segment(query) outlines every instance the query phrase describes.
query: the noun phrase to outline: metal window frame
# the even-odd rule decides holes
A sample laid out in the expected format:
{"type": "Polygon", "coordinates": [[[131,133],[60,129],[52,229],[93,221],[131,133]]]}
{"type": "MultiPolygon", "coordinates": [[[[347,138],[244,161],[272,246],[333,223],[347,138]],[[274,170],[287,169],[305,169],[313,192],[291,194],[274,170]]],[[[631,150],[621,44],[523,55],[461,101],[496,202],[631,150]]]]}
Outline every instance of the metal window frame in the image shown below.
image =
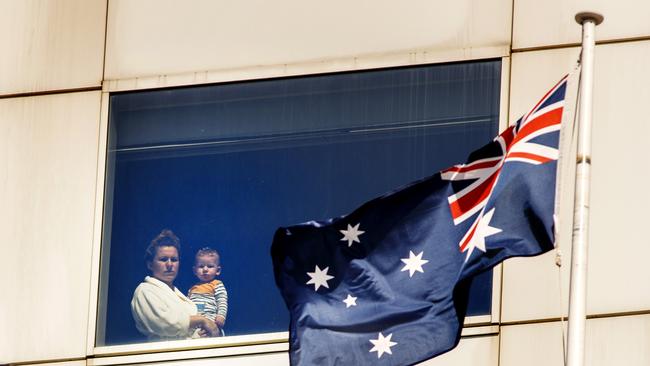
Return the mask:
{"type": "MultiPolygon", "coordinates": [[[[99,301],[103,222],[108,161],[107,162],[109,102],[111,93],[119,91],[132,91],[232,81],[248,81],[263,78],[290,76],[307,76],[325,73],[351,71],[362,71],[381,68],[414,66],[453,61],[478,61],[489,58],[501,58],[501,81],[499,123],[499,132],[508,128],[508,117],[510,85],[510,57],[508,49],[496,47],[474,57],[455,59],[428,59],[413,53],[406,53],[388,58],[380,56],[369,57],[361,60],[357,59],[352,64],[335,61],[321,62],[316,65],[309,63],[291,65],[280,70],[273,66],[242,70],[208,73],[198,80],[195,73],[161,77],[153,77],[142,80],[104,80],[101,101],[96,187],[92,253],[90,298],[89,302],[86,355],[94,357],[88,360],[88,365],[100,365],[163,361],[225,356],[283,352],[288,352],[288,332],[263,333],[229,337],[132,344],[115,346],[96,346],[97,317],[100,306],[99,301]]],[[[462,337],[484,336],[499,334],[501,311],[502,263],[493,269],[492,310],[491,315],[472,316],[465,319],[462,337]]]]}

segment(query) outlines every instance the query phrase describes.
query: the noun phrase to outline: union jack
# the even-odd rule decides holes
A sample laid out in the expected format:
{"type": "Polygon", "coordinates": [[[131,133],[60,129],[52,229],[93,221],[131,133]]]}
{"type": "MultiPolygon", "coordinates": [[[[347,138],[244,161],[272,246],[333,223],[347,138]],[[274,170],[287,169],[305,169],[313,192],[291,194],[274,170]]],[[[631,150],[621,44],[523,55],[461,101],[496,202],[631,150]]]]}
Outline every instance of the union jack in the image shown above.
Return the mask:
{"type": "Polygon", "coordinates": [[[520,163],[537,165],[558,159],[559,152],[557,142],[549,146],[533,140],[559,130],[563,113],[568,75],[559,82],[527,113],[495,139],[488,149],[479,150],[479,155],[484,151],[494,153],[488,157],[470,157],[471,162],[453,166],[441,172],[441,178],[450,181],[463,181],[474,180],[468,185],[461,188],[454,188],[454,194],[447,197],[454,224],[456,226],[475,216],[475,219],[459,243],[460,251],[467,252],[467,260],[474,249],[479,248],[485,253],[484,238],[501,230],[489,226],[489,222],[494,212],[494,208],[486,211],[487,204],[498,181],[500,173],[507,163],[520,163]]]}

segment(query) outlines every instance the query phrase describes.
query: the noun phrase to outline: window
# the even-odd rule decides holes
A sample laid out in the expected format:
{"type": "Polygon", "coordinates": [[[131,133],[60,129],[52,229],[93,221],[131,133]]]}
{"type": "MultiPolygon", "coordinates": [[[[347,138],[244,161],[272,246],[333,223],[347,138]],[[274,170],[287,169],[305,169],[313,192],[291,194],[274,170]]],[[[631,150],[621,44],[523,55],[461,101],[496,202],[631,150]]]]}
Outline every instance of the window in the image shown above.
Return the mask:
{"type": "MultiPolygon", "coordinates": [[[[319,220],[346,214],[365,201],[466,159],[469,153],[494,137],[498,130],[501,61],[484,61],[393,69],[112,94],[110,98],[108,155],[98,319],[96,346],[138,343],[148,341],[135,327],[130,305],[134,290],[149,273],[143,257],[146,246],[164,228],[170,229],[181,239],[180,268],[173,284],[183,293],[198,281],[192,271],[196,251],[207,245],[220,253],[222,272],[218,277],[228,290],[228,314],[224,331],[227,336],[287,331],[288,313],[274,282],[269,250],[275,228],[311,220],[319,220]]],[[[492,278],[489,272],[474,280],[469,315],[490,314],[492,278]]]]}

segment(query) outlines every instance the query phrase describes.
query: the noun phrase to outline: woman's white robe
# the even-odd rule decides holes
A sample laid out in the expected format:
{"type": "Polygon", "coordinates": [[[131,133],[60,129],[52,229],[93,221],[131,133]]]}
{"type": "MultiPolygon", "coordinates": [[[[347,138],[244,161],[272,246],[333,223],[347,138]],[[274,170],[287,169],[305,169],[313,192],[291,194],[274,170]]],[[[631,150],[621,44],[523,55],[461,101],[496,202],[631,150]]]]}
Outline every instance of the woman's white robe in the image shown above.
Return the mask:
{"type": "Polygon", "coordinates": [[[144,281],[135,289],[131,304],[132,313],[138,330],[143,334],[147,335],[149,339],[178,339],[189,338],[194,334],[194,329],[190,329],[190,315],[197,315],[197,309],[193,302],[180,292],[175,286],[173,290],[167,285],[154,277],[147,276],[144,281]]]}

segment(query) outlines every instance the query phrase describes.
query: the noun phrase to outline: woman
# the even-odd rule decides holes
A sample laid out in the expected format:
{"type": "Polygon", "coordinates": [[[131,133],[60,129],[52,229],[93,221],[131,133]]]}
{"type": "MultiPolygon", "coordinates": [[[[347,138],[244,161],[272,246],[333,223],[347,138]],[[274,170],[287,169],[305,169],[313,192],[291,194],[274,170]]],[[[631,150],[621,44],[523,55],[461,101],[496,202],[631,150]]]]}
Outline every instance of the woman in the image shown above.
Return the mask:
{"type": "Polygon", "coordinates": [[[148,246],[145,253],[146,264],[151,273],[135,290],[131,303],[132,313],[138,330],[150,339],[162,340],[191,338],[198,328],[198,336],[218,336],[218,329],[214,322],[202,316],[198,315],[196,306],[173,285],[179,269],[179,258],[180,242],[171,230],[163,230],[148,246]]]}

